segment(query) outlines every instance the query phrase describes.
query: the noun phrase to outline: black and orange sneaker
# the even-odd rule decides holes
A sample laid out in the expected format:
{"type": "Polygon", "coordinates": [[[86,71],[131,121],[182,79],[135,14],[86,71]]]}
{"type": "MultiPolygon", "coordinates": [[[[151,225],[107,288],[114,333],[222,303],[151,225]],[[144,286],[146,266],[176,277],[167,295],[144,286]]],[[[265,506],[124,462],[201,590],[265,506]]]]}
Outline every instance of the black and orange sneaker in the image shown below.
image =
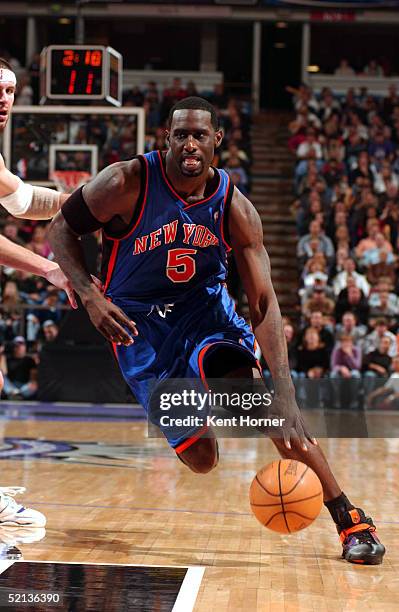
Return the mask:
{"type": "Polygon", "coordinates": [[[379,540],[376,534],[376,528],[371,518],[366,516],[363,510],[359,508],[353,508],[352,510],[348,510],[340,516],[340,523],[337,528],[343,548],[342,557],[348,562],[367,565],[376,565],[381,564],[385,553],[385,547],[379,540]]]}

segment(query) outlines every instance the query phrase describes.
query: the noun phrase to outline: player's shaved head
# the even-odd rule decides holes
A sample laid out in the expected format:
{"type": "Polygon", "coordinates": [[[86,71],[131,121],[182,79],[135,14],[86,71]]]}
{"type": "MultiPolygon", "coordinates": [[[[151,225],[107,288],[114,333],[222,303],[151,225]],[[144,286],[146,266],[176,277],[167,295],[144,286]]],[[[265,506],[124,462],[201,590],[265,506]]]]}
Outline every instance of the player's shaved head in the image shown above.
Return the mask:
{"type": "Polygon", "coordinates": [[[169,128],[172,122],[175,111],[180,110],[202,110],[210,113],[211,117],[211,122],[212,126],[216,131],[219,127],[218,120],[216,112],[215,107],[203,98],[196,96],[191,96],[181,100],[175,104],[169,112],[168,123],[169,128]]]}

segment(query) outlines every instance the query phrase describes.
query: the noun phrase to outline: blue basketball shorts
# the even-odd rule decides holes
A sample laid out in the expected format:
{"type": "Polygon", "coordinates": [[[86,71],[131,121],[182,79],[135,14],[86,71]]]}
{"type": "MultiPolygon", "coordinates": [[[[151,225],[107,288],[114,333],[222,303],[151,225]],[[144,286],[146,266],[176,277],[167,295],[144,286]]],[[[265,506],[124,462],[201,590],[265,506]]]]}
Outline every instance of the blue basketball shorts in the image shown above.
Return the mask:
{"type": "MultiPolygon", "coordinates": [[[[255,355],[255,338],[250,328],[243,318],[237,315],[234,302],[222,284],[215,288],[198,291],[195,300],[179,302],[165,310],[155,308],[141,312],[129,311],[129,307],[116,302],[136,324],[138,335],[131,346],[113,346],[123,376],[136,398],[149,414],[151,398],[156,387],[169,379],[199,379],[197,383],[205,382],[206,361],[213,352],[222,347],[241,352],[246,361],[250,360],[257,367],[255,355]]],[[[200,437],[202,428],[195,427],[184,427],[179,430],[159,427],[172,447],[179,453],[200,437]]]]}

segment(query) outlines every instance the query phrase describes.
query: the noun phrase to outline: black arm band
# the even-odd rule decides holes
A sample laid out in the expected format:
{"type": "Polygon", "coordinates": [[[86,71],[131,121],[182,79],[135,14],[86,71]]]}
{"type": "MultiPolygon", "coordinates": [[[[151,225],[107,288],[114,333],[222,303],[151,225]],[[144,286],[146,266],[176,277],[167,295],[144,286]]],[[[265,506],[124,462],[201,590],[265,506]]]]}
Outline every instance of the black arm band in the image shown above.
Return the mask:
{"type": "Polygon", "coordinates": [[[61,208],[61,211],[67,223],[74,233],[78,235],[83,235],[92,233],[102,227],[103,223],[96,219],[89,209],[82,194],[83,186],[71,194],[71,195],[61,208]]]}

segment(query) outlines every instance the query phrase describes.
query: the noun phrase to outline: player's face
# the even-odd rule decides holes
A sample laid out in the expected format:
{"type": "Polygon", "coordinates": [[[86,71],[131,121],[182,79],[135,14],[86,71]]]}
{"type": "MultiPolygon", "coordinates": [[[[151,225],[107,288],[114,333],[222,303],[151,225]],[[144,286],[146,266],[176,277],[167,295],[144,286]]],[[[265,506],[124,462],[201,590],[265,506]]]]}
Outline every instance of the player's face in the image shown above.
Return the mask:
{"type": "Polygon", "coordinates": [[[171,127],[167,134],[168,141],[173,158],[182,175],[186,177],[197,177],[206,172],[212,162],[214,155],[214,150],[220,145],[222,138],[222,132],[213,128],[211,121],[211,114],[203,110],[191,110],[186,109],[174,111],[171,127]]]}
{"type": "Polygon", "coordinates": [[[4,129],[6,125],[14,102],[15,90],[15,86],[13,83],[1,82],[0,85],[0,131],[4,129]]]}

